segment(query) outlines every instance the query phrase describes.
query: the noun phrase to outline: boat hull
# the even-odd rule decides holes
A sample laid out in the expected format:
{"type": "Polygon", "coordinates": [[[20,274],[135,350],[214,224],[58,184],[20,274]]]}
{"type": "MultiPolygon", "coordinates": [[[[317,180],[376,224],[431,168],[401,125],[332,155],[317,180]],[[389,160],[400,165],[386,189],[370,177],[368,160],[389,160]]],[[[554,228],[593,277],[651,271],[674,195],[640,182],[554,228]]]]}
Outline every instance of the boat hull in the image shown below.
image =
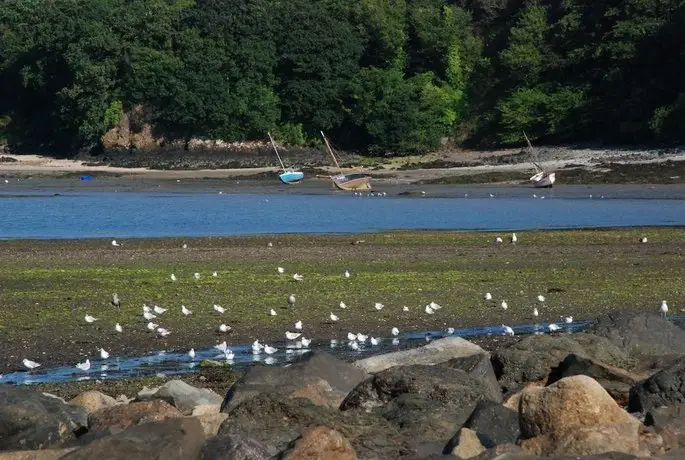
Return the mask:
{"type": "Polygon", "coordinates": [[[341,190],[349,191],[368,190],[372,189],[370,176],[362,174],[343,174],[335,176],[331,176],[331,179],[335,187],[341,190]]]}
{"type": "Polygon", "coordinates": [[[279,178],[283,184],[293,184],[298,183],[303,180],[304,176],[303,172],[295,171],[285,171],[279,175],[279,178]]]}
{"type": "Polygon", "coordinates": [[[554,186],[555,180],[555,173],[550,173],[540,172],[531,177],[530,180],[534,188],[550,188],[554,186]]]}

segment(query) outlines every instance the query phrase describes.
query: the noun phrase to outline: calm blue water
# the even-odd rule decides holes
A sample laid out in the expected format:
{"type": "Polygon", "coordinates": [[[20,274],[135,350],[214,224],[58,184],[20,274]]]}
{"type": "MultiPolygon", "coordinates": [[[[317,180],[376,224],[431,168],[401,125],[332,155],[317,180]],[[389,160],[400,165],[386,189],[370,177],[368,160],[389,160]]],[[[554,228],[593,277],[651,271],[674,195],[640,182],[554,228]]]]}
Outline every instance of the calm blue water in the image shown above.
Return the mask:
{"type": "Polygon", "coordinates": [[[532,198],[532,191],[522,195],[501,193],[492,198],[487,195],[453,198],[403,197],[396,196],[374,197],[336,194],[186,193],[95,192],[48,194],[0,194],[0,238],[56,238],[200,236],[219,236],[282,233],[350,233],[405,229],[457,230],[519,230],[645,226],[685,226],[685,199],[591,198],[587,195],[555,196],[549,192],[545,199],[532,198]]]}

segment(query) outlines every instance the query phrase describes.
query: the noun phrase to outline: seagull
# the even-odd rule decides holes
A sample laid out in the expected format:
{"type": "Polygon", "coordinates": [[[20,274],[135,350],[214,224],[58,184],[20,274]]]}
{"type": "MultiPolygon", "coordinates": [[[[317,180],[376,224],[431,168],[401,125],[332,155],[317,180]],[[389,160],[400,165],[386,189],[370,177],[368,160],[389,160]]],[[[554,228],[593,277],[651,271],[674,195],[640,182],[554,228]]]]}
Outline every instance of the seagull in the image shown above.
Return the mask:
{"type": "Polygon", "coordinates": [[[573,322],[573,316],[566,316],[568,317],[563,317],[563,318],[565,322],[565,323],[569,324],[573,322]]]}
{"type": "Polygon", "coordinates": [[[406,306],[403,306],[403,310],[404,312],[408,312],[409,310],[410,309],[406,306]]]}
{"type": "Polygon", "coordinates": [[[502,327],[504,331],[504,334],[507,335],[514,336],[515,334],[512,328],[509,326],[503,324],[502,327]]]}
{"type": "Polygon", "coordinates": [[[42,365],[38,363],[27,359],[23,359],[23,365],[27,368],[31,370],[41,366],[42,365]]]}
{"type": "Polygon", "coordinates": [[[382,303],[376,302],[374,306],[374,308],[378,311],[382,310],[384,307],[384,305],[382,303]]]}
{"type": "Polygon", "coordinates": [[[189,357],[190,355],[190,358],[194,360],[195,356],[195,351],[192,347],[188,353],[189,357]]]}
{"type": "Polygon", "coordinates": [[[221,307],[220,305],[214,304],[213,307],[214,310],[219,313],[223,313],[225,312],[225,308],[221,307]]]}
{"type": "Polygon", "coordinates": [[[285,269],[282,267],[277,267],[277,270],[279,274],[283,274],[285,273],[285,269]]]}
{"type": "Polygon", "coordinates": [[[156,318],[156,315],[153,314],[149,312],[144,312],[143,315],[145,319],[149,321],[150,320],[156,318]]]}
{"type": "Polygon", "coordinates": [[[337,322],[339,319],[340,318],[332,313],[331,312],[329,317],[332,322],[337,322]]]}
{"type": "Polygon", "coordinates": [[[186,249],[188,248],[187,244],[184,243],[182,246],[182,249],[186,249]]]}
{"type": "Polygon", "coordinates": [[[188,309],[188,308],[183,305],[181,305],[181,310],[184,315],[187,316],[192,314],[192,311],[188,309]]]}
{"type": "Polygon", "coordinates": [[[349,271],[347,269],[344,273],[344,278],[350,278],[351,275],[349,271]]]}
{"type": "Polygon", "coordinates": [[[90,315],[86,314],[84,318],[87,323],[92,323],[98,320],[98,318],[96,318],[90,315]]]}
{"type": "Polygon", "coordinates": [[[220,332],[227,332],[231,330],[231,327],[226,325],[222,323],[223,324],[220,324],[218,328],[220,332]]]}
{"type": "Polygon", "coordinates": [[[497,243],[501,243],[503,242],[502,238],[498,236],[495,241],[497,243]]]}
{"type": "Polygon", "coordinates": [[[492,300],[492,296],[491,293],[487,292],[484,296],[484,299],[487,301],[492,300]]]}
{"type": "Polygon", "coordinates": [[[272,248],[273,246],[272,242],[268,242],[267,247],[272,248]]]}
{"type": "Polygon", "coordinates": [[[443,308],[440,305],[432,301],[429,305],[433,310],[437,310],[443,308]]]}
{"type": "Polygon", "coordinates": [[[454,334],[455,330],[454,328],[450,327],[447,329],[447,333],[451,335],[454,334]]]}
{"type": "Polygon", "coordinates": [[[496,196],[494,194],[490,193],[489,196],[490,198],[494,198],[496,196]]]}
{"type": "Polygon", "coordinates": [[[142,308],[144,312],[151,312],[150,306],[149,308],[146,304],[145,305],[144,303],[142,308]]]}
{"type": "Polygon", "coordinates": [[[86,359],[86,361],[82,363],[77,363],[75,367],[87,373],[91,366],[89,359],[86,359]]]}
{"type": "Polygon", "coordinates": [[[339,306],[342,309],[346,309],[347,307],[347,305],[342,301],[340,301],[339,306]]]}
{"type": "Polygon", "coordinates": [[[392,335],[394,336],[398,336],[399,334],[399,329],[395,327],[394,326],[391,330],[392,335]]]}
{"type": "Polygon", "coordinates": [[[538,295],[537,298],[538,301],[542,303],[543,301],[544,303],[546,299],[545,298],[543,295],[538,295]]]}
{"type": "Polygon", "coordinates": [[[642,237],[640,240],[641,243],[647,243],[648,241],[647,237],[642,237]]]}
{"type": "Polygon", "coordinates": [[[193,277],[197,280],[201,279],[200,278],[200,273],[196,273],[198,272],[194,273],[193,277]]]}
{"type": "Polygon", "coordinates": [[[665,318],[668,311],[668,306],[666,300],[662,300],[660,308],[660,311],[663,317],[665,318]]]}
{"type": "Polygon", "coordinates": [[[295,340],[302,335],[301,334],[301,333],[287,331],[285,334],[287,339],[290,340],[295,340]]]}
{"type": "Polygon", "coordinates": [[[226,360],[227,361],[231,361],[234,359],[235,355],[233,351],[229,349],[228,349],[224,352],[224,356],[226,360]]]}
{"type": "Polygon", "coordinates": [[[358,333],[357,335],[357,339],[360,343],[364,343],[368,339],[368,335],[365,335],[361,333],[358,333]]]}
{"type": "Polygon", "coordinates": [[[215,271],[212,272],[212,277],[218,277],[218,273],[215,271]]]}
{"type": "Polygon", "coordinates": [[[172,273],[170,276],[171,281],[176,281],[177,279],[175,275],[175,274],[172,273]]]}
{"type": "Polygon", "coordinates": [[[155,313],[156,313],[160,315],[167,311],[168,310],[157,305],[155,305],[153,309],[155,313]]]}
{"type": "Polygon", "coordinates": [[[277,314],[275,310],[274,309],[270,309],[270,316],[277,316],[277,314]]]}
{"type": "Polygon", "coordinates": [[[266,344],[264,346],[264,352],[269,355],[273,354],[279,350],[266,344]]]}
{"type": "Polygon", "coordinates": [[[373,337],[371,337],[370,341],[373,346],[375,346],[379,344],[380,343],[380,339],[373,337]]]}
{"type": "Polygon", "coordinates": [[[264,348],[264,345],[260,344],[258,340],[255,340],[252,345],[252,353],[255,354],[260,354],[262,349],[264,348]]]}
{"type": "Polygon", "coordinates": [[[533,312],[533,316],[536,317],[540,316],[539,315],[538,309],[536,308],[534,308],[533,312]]]}
{"type": "Polygon", "coordinates": [[[508,308],[508,304],[507,302],[503,300],[501,303],[501,306],[503,310],[507,310],[508,308]]]}
{"type": "Polygon", "coordinates": [[[554,324],[549,324],[548,329],[550,332],[554,332],[559,330],[560,328],[561,327],[553,323],[554,324]]]}
{"type": "Polygon", "coordinates": [[[157,330],[157,332],[160,336],[164,337],[168,336],[171,332],[164,328],[159,327],[157,330]]]}
{"type": "Polygon", "coordinates": [[[347,344],[354,350],[359,350],[359,345],[356,341],[352,341],[347,344]]]}
{"type": "Polygon", "coordinates": [[[124,331],[123,330],[120,324],[118,323],[116,323],[115,326],[115,331],[120,333],[124,331]]]}
{"type": "Polygon", "coordinates": [[[296,281],[302,281],[304,276],[297,273],[296,272],[293,276],[293,279],[296,281]]]}
{"type": "Polygon", "coordinates": [[[313,339],[307,339],[304,337],[302,337],[301,342],[301,343],[304,348],[308,348],[312,340],[313,339]]]}
{"type": "Polygon", "coordinates": [[[120,299],[117,293],[113,293],[115,294],[112,294],[112,299],[111,304],[116,307],[119,308],[120,306],[120,299]]]}
{"type": "Polygon", "coordinates": [[[105,349],[101,348],[99,349],[100,353],[101,359],[105,360],[109,358],[110,356],[110,355],[105,349]]]}
{"type": "Polygon", "coordinates": [[[302,328],[303,324],[301,320],[299,321],[298,321],[294,324],[294,328],[297,330],[302,330],[302,328]]]}
{"type": "Polygon", "coordinates": [[[152,322],[148,322],[147,326],[146,326],[148,330],[153,331],[158,328],[158,324],[156,324],[152,322]]]}
{"type": "Polygon", "coordinates": [[[511,239],[511,243],[514,244],[516,244],[518,240],[516,233],[512,233],[511,239]]]}
{"type": "Polygon", "coordinates": [[[214,346],[214,348],[220,351],[225,353],[228,349],[226,341],[214,346]]]}
{"type": "Polygon", "coordinates": [[[357,335],[350,332],[348,332],[347,337],[348,341],[356,341],[357,339],[357,335]]]}
{"type": "Polygon", "coordinates": [[[425,312],[430,315],[434,314],[435,312],[431,307],[430,305],[426,305],[425,308],[425,312]]]}
{"type": "Polygon", "coordinates": [[[115,247],[119,247],[122,245],[115,240],[112,240],[111,243],[112,246],[115,247]]]}
{"type": "Polygon", "coordinates": [[[287,303],[291,306],[293,306],[296,302],[296,298],[294,294],[290,294],[287,299],[287,303]]]}

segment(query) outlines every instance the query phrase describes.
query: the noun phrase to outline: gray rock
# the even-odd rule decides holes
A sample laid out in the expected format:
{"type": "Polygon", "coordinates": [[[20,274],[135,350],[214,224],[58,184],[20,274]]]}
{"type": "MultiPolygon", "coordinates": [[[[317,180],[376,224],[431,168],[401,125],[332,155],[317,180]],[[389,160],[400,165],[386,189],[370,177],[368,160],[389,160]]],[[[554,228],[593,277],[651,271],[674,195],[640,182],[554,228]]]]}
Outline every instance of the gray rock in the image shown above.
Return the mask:
{"type": "Polygon", "coordinates": [[[421,365],[433,365],[442,363],[455,358],[460,358],[470,356],[474,354],[487,354],[482,348],[460,337],[453,336],[433,341],[423,347],[379,355],[357,361],[353,364],[368,373],[377,373],[395,366],[403,366],[416,364],[421,365]]]}
{"type": "Polygon", "coordinates": [[[656,373],[644,381],[633,386],[630,392],[628,407],[629,412],[643,412],[658,407],[685,403],[685,356],[671,366],[656,373]]]}
{"type": "Polygon", "coordinates": [[[72,452],[62,459],[67,460],[89,460],[96,459],[119,460],[146,460],[153,459],[176,460],[195,460],[199,458],[204,441],[204,434],[201,424],[197,419],[189,417],[144,424],[127,429],[117,434],[99,439],[82,448],[72,452]]]}
{"type": "Polygon", "coordinates": [[[653,313],[621,311],[610,313],[601,317],[587,331],[608,339],[614,344],[632,355],[652,355],[685,354],[685,331],[676,325],[664,319],[660,315],[653,313]]]}
{"type": "Polygon", "coordinates": [[[163,385],[153,392],[143,393],[139,393],[137,400],[142,401],[157,399],[163,400],[175,406],[179,411],[185,415],[190,415],[195,407],[203,405],[221,405],[223,398],[215,392],[209,389],[203,389],[194,387],[180,380],[171,380],[163,385]]]}
{"type": "Polygon", "coordinates": [[[367,374],[356,367],[337,359],[325,352],[311,352],[302,356],[299,360],[288,367],[283,368],[262,366],[256,365],[249,368],[245,373],[228,391],[221,407],[221,412],[229,412],[238,405],[262,393],[275,393],[297,397],[307,397],[306,392],[315,386],[315,395],[308,398],[322,405],[337,407],[347,393],[353,389],[357,384],[367,378],[367,374]]]}
{"type": "Polygon", "coordinates": [[[472,377],[484,383],[490,390],[492,394],[502,393],[488,354],[475,354],[467,357],[451,359],[445,363],[438,365],[450,368],[462,370],[472,377]]]}
{"type": "MultiPolygon", "coordinates": [[[[507,408],[500,404],[490,401],[483,400],[479,402],[472,413],[464,424],[462,428],[467,428],[476,433],[476,435],[485,449],[492,448],[498,445],[516,443],[520,435],[518,416],[518,412],[507,408]]],[[[458,436],[456,435],[448,443],[443,452],[448,453],[452,451],[458,442],[458,436]]]]}
{"type": "Polygon", "coordinates": [[[263,445],[259,442],[253,439],[244,436],[227,434],[214,437],[207,442],[202,453],[202,460],[268,460],[272,457],[263,445]]]}
{"type": "Polygon", "coordinates": [[[271,456],[288,448],[292,441],[300,437],[302,428],[314,426],[326,426],[338,431],[349,440],[360,459],[397,459],[410,452],[408,444],[399,433],[397,429],[381,417],[375,414],[352,410],[345,412],[326,407],[318,406],[305,399],[293,399],[274,393],[262,393],[242,403],[231,410],[229,417],[219,429],[219,436],[236,435],[253,439],[263,444],[271,456]]]}
{"type": "Polygon", "coordinates": [[[467,419],[479,401],[485,399],[501,401],[501,393],[493,390],[483,382],[470,376],[465,371],[438,366],[429,366],[412,365],[391,368],[376,374],[359,385],[348,395],[341,406],[341,410],[363,409],[378,414],[398,427],[406,439],[410,440],[415,448],[421,443],[442,442],[452,436],[467,419]]]}
{"type": "Polygon", "coordinates": [[[0,450],[25,449],[41,449],[66,443],[87,432],[87,411],[83,407],[67,405],[58,399],[47,396],[31,388],[0,385],[0,450]]]}
{"type": "Polygon", "coordinates": [[[579,333],[570,337],[562,336],[534,335],[523,339],[507,349],[498,351],[493,355],[492,362],[501,386],[508,390],[517,390],[521,383],[546,380],[552,368],[558,365],[568,354],[574,354],[585,357],[607,364],[624,368],[630,366],[631,362],[628,356],[607,339],[589,334],[579,333]]]}

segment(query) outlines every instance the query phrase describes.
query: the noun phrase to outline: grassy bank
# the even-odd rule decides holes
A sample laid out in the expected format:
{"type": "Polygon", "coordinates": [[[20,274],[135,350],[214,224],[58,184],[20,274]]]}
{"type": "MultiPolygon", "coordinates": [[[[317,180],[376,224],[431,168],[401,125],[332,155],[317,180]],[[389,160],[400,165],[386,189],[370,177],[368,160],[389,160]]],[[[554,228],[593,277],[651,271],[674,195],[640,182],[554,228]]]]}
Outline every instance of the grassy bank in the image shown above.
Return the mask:
{"type": "Polygon", "coordinates": [[[340,338],[350,331],[386,336],[393,325],[403,330],[438,329],[478,325],[533,322],[532,311],[538,293],[548,297],[544,306],[538,305],[541,321],[558,321],[561,314],[588,319],[613,308],[657,310],[661,299],[668,299],[674,313],[685,307],[685,229],[637,229],[627,230],[523,232],[518,243],[494,244],[495,233],[407,232],[344,236],[282,236],[227,238],[131,240],[115,249],[108,240],[66,241],[5,241],[0,248],[0,343],[0,373],[20,368],[24,356],[47,365],[73,362],[95,356],[97,347],[107,348],[113,356],[143,353],[151,350],[200,348],[225,340],[231,343],[284,340],[284,334],[297,319],[305,322],[304,335],[318,339],[340,338]],[[155,321],[173,333],[161,339],[146,330],[141,308],[144,302],[170,309],[155,321]],[[423,306],[433,300],[444,307],[432,316],[424,313],[423,306]],[[123,299],[119,310],[109,303],[114,291],[123,299]],[[286,302],[288,294],[295,294],[298,302],[291,309],[286,302]],[[233,327],[229,334],[216,331],[221,322],[233,327]],[[220,304],[227,310],[222,316],[213,310],[212,304],[220,304]],[[83,320],[87,313],[100,319],[91,325],[83,320]],[[483,301],[484,292],[491,292],[497,303],[483,301]],[[186,318],[180,310],[181,303],[194,312],[186,318]],[[341,318],[336,324],[328,321],[331,311],[341,318]],[[503,298],[510,304],[506,313],[498,305],[503,298]],[[294,272],[304,275],[302,283],[292,280],[294,272]],[[125,328],[122,334],[113,331],[118,321],[125,328]],[[373,302],[382,302],[386,308],[376,312],[373,302]],[[287,274],[279,275],[275,267],[284,266],[287,274]],[[352,273],[348,280],[341,276],[346,269],[352,273]],[[349,306],[344,311],[338,305],[341,300],[349,306]],[[643,234],[650,242],[638,243],[643,234]],[[278,316],[267,314],[273,307],[278,316]]]}

